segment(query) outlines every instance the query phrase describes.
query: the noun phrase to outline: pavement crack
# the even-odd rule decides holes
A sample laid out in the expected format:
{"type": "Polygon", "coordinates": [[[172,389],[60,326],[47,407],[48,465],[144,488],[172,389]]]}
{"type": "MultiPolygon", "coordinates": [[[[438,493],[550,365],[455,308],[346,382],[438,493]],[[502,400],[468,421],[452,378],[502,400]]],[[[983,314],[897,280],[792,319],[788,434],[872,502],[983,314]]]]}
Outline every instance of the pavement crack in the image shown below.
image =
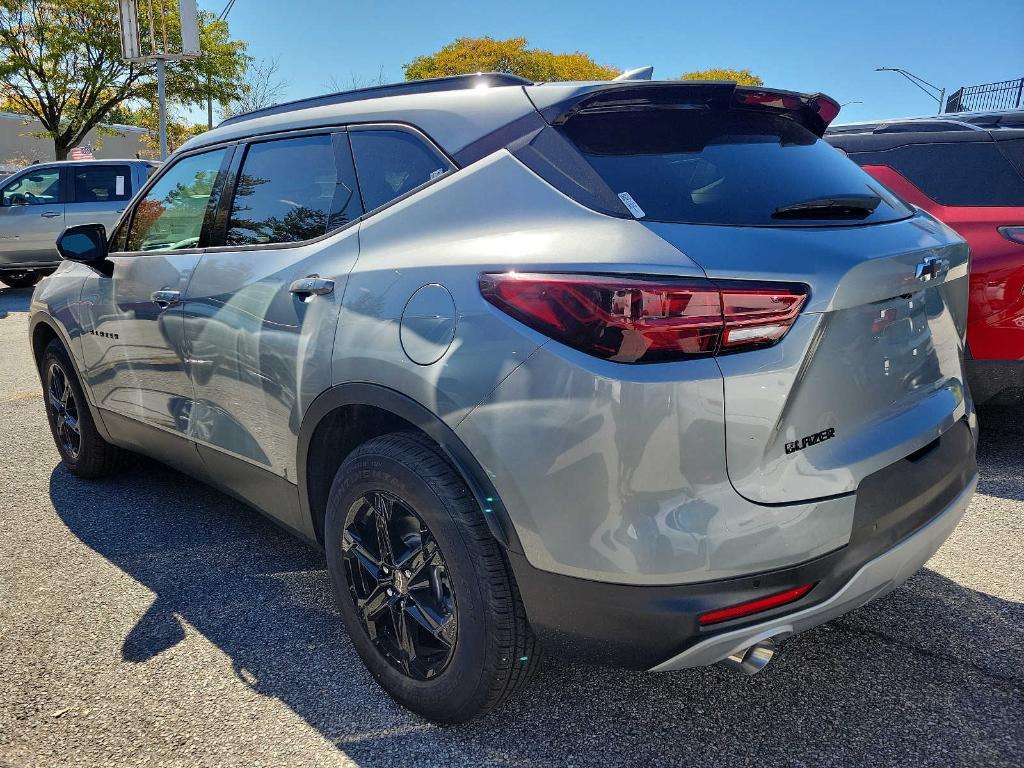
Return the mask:
{"type": "Polygon", "coordinates": [[[910,651],[925,657],[966,668],[972,669],[982,676],[1004,684],[1017,693],[1024,693],[1024,680],[1012,676],[999,674],[971,661],[935,651],[913,644],[909,644],[898,638],[882,631],[858,625],[842,620],[831,622],[834,627],[855,635],[871,636],[892,646],[900,648],[904,652],[910,651]]]}

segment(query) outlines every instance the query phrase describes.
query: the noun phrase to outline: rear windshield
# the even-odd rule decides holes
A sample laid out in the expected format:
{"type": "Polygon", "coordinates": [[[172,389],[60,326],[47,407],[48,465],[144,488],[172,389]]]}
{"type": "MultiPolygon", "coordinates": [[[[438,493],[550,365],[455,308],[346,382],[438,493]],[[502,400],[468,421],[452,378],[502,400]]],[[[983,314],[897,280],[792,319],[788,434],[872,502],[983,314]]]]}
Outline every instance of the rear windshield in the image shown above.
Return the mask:
{"type": "Polygon", "coordinates": [[[913,212],[843,154],[791,119],[766,113],[738,110],[659,109],[655,110],[582,113],[567,121],[564,131],[616,195],[628,204],[635,201],[634,214],[647,220],[688,223],[751,226],[795,226],[878,223],[906,217],[913,212]],[[851,198],[871,201],[874,210],[832,212],[826,201],[851,198]],[[806,215],[779,214],[780,208],[825,200],[819,207],[809,206],[806,215]]]}

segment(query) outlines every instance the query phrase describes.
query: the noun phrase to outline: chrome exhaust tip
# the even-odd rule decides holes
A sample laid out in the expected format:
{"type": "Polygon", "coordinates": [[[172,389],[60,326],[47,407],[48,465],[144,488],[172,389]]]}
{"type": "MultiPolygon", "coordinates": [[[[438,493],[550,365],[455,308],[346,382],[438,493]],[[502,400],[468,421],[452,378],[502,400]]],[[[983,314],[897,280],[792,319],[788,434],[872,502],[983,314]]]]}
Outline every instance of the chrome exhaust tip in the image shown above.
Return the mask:
{"type": "Polygon", "coordinates": [[[775,653],[775,643],[770,639],[764,639],[718,662],[723,667],[732,671],[748,675],[753,675],[762,670],[772,659],[775,653]]]}

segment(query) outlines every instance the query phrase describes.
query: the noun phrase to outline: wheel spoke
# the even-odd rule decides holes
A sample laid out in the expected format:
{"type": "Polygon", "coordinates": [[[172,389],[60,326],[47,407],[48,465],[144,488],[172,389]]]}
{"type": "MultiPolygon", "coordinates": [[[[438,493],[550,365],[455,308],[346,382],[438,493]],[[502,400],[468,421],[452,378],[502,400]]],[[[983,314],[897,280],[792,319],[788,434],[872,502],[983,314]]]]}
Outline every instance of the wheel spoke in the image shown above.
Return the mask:
{"type": "Polygon", "coordinates": [[[406,606],[406,614],[428,632],[446,648],[450,648],[452,644],[451,636],[454,631],[454,616],[441,617],[428,606],[411,599],[406,606]]]}
{"type": "Polygon", "coordinates": [[[374,621],[384,609],[389,607],[389,601],[388,588],[383,584],[378,584],[368,597],[358,606],[361,616],[364,621],[374,621]]]}
{"type": "Polygon", "coordinates": [[[376,530],[378,539],[378,548],[381,563],[393,565],[395,561],[391,542],[390,525],[393,508],[393,502],[383,494],[375,493],[371,502],[375,515],[376,530]]]}
{"type": "Polygon", "coordinates": [[[378,559],[372,554],[361,540],[350,530],[345,532],[344,544],[346,552],[354,557],[363,569],[376,581],[380,579],[381,573],[381,565],[378,559]]]}
{"type": "Polygon", "coordinates": [[[395,563],[399,567],[410,572],[410,581],[414,582],[419,579],[424,569],[435,562],[438,549],[436,543],[428,530],[422,529],[420,533],[420,545],[407,552],[401,563],[395,563]]]}
{"type": "Polygon", "coordinates": [[[63,380],[63,384],[60,397],[61,404],[66,408],[68,404],[71,392],[71,389],[67,382],[65,377],[62,376],[63,380]]]}
{"type": "Polygon", "coordinates": [[[410,632],[410,629],[406,620],[407,615],[402,606],[395,605],[392,609],[392,615],[394,622],[396,633],[396,638],[401,654],[403,665],[407,674],[410,670],[410,663],[416,660],[417,656],[417,651],[410,632]]]}
{"type": "Polygon", "coordinates": [[[72,431],[76,436],[80,436],[80,427],[78,419],[67,413],[64,418],[66,427],[72,431]]]}

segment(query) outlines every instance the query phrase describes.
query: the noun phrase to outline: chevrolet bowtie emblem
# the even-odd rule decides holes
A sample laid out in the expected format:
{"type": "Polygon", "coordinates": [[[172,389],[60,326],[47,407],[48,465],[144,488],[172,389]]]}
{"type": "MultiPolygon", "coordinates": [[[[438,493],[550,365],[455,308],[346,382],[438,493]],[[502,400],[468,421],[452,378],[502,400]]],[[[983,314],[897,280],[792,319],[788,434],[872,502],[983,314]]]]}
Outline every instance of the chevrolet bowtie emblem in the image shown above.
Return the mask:
{"type": "Polygon", "coordinates": [[[932,256],[927,256],[915,267],[915,278],[922,282],[927,282],[942,277],[949,269],[949,261],[943,258],[932,256]]]}

